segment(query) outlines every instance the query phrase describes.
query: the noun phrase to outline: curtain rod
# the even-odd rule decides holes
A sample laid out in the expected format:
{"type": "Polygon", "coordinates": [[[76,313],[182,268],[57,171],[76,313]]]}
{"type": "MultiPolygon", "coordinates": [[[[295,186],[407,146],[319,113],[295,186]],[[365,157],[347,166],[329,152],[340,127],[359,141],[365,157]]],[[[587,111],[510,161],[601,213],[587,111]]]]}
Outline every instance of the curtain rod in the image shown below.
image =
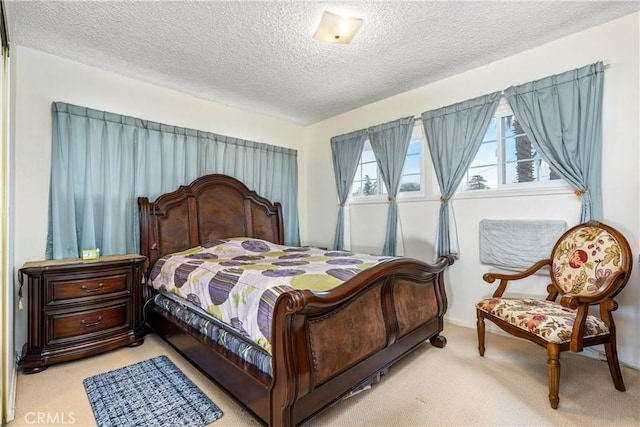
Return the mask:
{"type": "MultiPolygon", "coordinates": [[[[603,68],[609,68],[611,64],[611,61],[609,60],[603,60],[601,61],[603,64],[603,68]]],[[[423,120],[421,115],[417,115],[419,116],[414,116],[414,120],[419,121],[423,120]]],[[[501,96],[504,96],[504,90],[500,90],[501,96]]]]}

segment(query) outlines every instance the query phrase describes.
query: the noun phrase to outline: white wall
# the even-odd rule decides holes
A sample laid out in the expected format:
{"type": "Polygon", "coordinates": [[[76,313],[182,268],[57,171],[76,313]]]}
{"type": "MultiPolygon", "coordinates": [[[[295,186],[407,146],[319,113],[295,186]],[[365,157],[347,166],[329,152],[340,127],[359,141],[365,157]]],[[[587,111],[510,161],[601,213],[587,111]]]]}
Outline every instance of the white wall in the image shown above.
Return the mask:
{"type": "MultiPolygon", "coordinates": [[[[307,244],[332,246],[337,214],[337,201],[329,141],[330,137],[410,115],[418,116],[422,112],[603,60],[609,64],[605,72],[603,111],[603,191],[605,221],[621,231],[629,240],[635,257],[638,253],[640,230],[639,151],[640,81],[640,14],[634,14],[435,83],[366,106],[316,124],[306,129],[307,154],[307,192],[314,197],[308,197],[303,220],[303,241],[307,244]]],[[[494,287],[483,282],[481,276],[489,267],[480,264],[478,249],[478,223],[483,218],[514,219],[562,219],[572,226],[580,220],[580,201],[572,192],[521,195],[508,197],[458,198],[453,201],[458,227],[461,258],[449,269],[446,279],[449,302],[447,317],[449,321],[475,328],[474,302],[491,294],[494,287]]],[[[432,259],[439,202],[434,196],[400,203],[399,209],[405,242],[405,254],[428,261],[432,259]]],[[[636,266],[629,284],[618,297],[620,307],[615,314],[618,331],[619,356],[623,363],[640,368],[640,291],[638,282],[639,270],[636,266]]],[[[351,205],[352,249],[380,252],[384,241],[386,203],[351,205]]],[[[544,285],[538,294],[544,295],[544,285]]]]}
{"type": "MultiPolygon", "coordinates": [[[[15,209],[13,217],[15,241],[15,271],[25,262],[44,259],[46,239],[51,150],[51,102],[59,101],[178,126],[212,132],[244,139],[297,149],[299,165],[304,163],[304,154],[301,149],[304,136],[302,127],[206,101],[171,90],[134,80],[25,47],[15,46],[13,50],[14,115],[15,119],[12,142],[14,153],[14,179],[15,209]]],[[[16,346],[19,350],[26,341],[26,310],[16,312],[16,346]]],[[[300,177],[300,186],[306,181],[300,177]]]]}

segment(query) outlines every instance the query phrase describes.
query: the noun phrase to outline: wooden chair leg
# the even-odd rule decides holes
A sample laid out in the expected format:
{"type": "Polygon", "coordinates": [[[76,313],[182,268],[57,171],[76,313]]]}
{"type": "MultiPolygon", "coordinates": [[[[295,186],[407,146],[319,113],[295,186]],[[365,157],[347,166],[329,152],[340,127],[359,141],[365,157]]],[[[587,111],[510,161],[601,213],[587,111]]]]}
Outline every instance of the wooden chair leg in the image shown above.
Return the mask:
{"type": "Polygon", "coordinates": [[[478,348],[480,356],[484,356],[485,350],[485,327],[484,318],[482,315],[480,310],[477,310],[477,328],[478,344],[478,348]]]}
{"type": "Polygon", "coordinates": [[[617,349],[615,337],[613,337],[612,340],[604,345],[608,364],[611,376],[613,380],[615,388],[620,391],[626,391],[621,372],[618,358],[617,353],[617,349]]]}
{"type": "Polygon", "coordinates": [[[548,359],[547,364],[549,388],[549,400],[552,408],[557,409],[559,402],[559,392],[560,370],[560,360],[559,362],[560,354],[559,347],[554,344],[548,344],[547,348],[548,352],[548,359]]]}

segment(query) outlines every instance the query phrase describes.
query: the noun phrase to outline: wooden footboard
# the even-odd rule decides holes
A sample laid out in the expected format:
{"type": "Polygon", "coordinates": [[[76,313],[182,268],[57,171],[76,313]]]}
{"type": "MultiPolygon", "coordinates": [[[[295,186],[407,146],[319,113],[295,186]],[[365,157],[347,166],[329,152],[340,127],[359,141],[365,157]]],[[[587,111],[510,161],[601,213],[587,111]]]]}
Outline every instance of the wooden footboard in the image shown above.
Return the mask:
{"type": "Polygon", "coordinates": [[[430,265],[407,259],[395,259],[384,262],[360,274],[333,291],[319,295],[308,291],[290,291],[279,298],[274,309],[273,350],[274,373],[270,391],[269,425],[296,425],[305,421],[340,399],[355,388],[372,380],[427,338],[441,348],[447,341],[439,335],[443,328],[443,318],[447,305],[442,273],[452,260],[442,257],[437,263],[430,265]]]}
{"type": "Polygon", "coordinates": [[[272,334],[273,376],[268,376],[190,327],[179,322],[150,303],[146,311],[149,327],[216,383],[263,424],[273,426],[296,426],[308,420],[360,386],[372,383],[393,364],[427,339],[438,347],[444,347],[446,340],[441,334],[447,302],[444,286],[444,271],[453,260],[442,258],[432,265],[408,259],[392,259],[366,270],[332,291],[320,294],[298,290],[290,291],[280,296],[275,305],[272,334]]]}

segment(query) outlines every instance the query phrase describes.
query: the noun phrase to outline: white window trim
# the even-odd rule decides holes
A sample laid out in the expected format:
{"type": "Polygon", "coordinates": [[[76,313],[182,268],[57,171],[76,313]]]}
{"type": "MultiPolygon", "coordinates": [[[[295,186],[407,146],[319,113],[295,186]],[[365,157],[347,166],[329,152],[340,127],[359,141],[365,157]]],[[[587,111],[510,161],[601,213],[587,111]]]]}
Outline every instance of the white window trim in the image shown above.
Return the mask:
{"type": "Polygon", "coordinates": [[[453,200],[484,198],[518,197],[523,197],[544,195],[567,194],[574,194],[574,189],[567,184],[566,184],[564,180],[560,180],[565,184],[561,186],[555,186],[528,188],[521,188],[515,189],[511,188],[493,189],[474,190],[472,191],[458,192],[454,195],[453,200]]]}
{"type": "MultiPolygon", "coordinates": [[[[459,199],[466,199],[496,197],[516,197],[555,194],[573,193],[574,189],[563,179],[561,178],[557,180],[539,182],[524,183],[498,184],[498,188],[494,188],[477,190],[460,190],[456,191],[454,198],[459,199]]],[[[503,116],[514,115],[513,110],[504,97],[502,97],[494,115],[499,123],[503,116]]],[[[500,130],[497,135],[497,166],[499,170],[503,165],[502,135],[500,130]]],[[[435,193],[439,194],[435,173],[432,169],[433,180],[434,179],[433,189],[435,193]]]]}
{"type": "MultiPolygon", "coordinates": [[[[396,199],[399,202],[403,200],[408,200],[412,199],[419,200],[424,200],[426,195],[425,190],[427,187],[426,177],[428,168],[432,170],[432,167],[427,167],[428,163],[427,151],[428,149],[422,125],[420,121],[416,121],[414,125],[414,133],[416,127],[419,127],[421,136],[420,164],[421,168],[420,173],[420,191],[398,192],[396,199]]],[[[347,203],[356,204],[379,203],[388,203],[388,196],[387,192],[382,194],[370,195],[367,196],[363,195],[353,196],[351,193],[347,203]]],[[[383,182],[379,173],[377,178],[378,184],[378,188],[382,188],[383,182]]]]}
{"type": "MultiPolygon", "coordinates": [[[[553,195],[574,194],[574,189],[564,179],[530,183],[502,184],[499,188],[478,190],[457,191],[452,200],[477,199],[512,197],[527,197],[545,195],[553,195]]],[[[397,202],[401,204],[416,202],[439,202],[441,195],[439,191],[437,181],[424,131],[421,123],[417,121],[416,126],[420,126],[422,135],[421,160],[422,171],[421,178],[421,190],[414,192],[398,192],[397,202]]],[[[356,205],[377,204],[388,204],[387,194],[367,196],[349,196],[347,203],[356,205]]],[[[496,108],[495,118],[514,113],[504,97],[496,108]]]]}

